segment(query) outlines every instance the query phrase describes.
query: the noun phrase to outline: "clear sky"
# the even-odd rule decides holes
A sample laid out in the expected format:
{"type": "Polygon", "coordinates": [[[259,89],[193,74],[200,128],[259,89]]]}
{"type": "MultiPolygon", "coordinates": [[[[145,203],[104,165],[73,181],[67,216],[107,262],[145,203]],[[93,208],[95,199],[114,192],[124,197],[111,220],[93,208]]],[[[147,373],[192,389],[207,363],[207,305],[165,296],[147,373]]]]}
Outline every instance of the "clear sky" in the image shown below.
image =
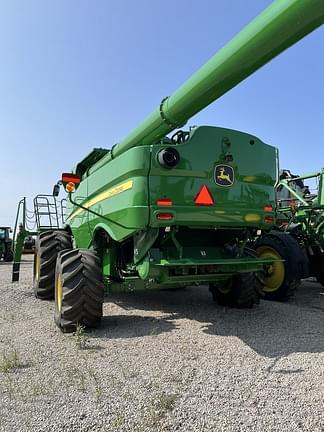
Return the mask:
{"type": "MultiPolygon", "coordinates": [[[[0,0],[0,145],[1,153],[0,224],[13,225],[17,202],[26,195],[31,208],[32,198],[38,193],[51,193],[53,184],[59,179],[62,172],[67,171],[94,147],[110,147],[125,136],[155,108],[163,97],[171,93],[251,20],[269,4],[269,0],[39,0],[0,0]]],[[[188,124],[204,124],[221,126],[249,132],[280,149],[281,165],[299,174],[320,169],[324,164],[324,27],[322,26],[192,119],[188,124]]]]}

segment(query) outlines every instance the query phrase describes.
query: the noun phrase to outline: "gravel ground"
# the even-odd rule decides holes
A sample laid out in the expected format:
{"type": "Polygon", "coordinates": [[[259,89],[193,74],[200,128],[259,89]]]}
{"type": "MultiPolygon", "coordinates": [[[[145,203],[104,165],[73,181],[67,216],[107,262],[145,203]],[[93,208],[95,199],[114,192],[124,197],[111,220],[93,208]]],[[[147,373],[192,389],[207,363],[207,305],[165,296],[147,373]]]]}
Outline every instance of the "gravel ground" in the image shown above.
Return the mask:
{"type": "Polygon", "coordinates": [[[206,287],[192,288],[174,292],[165,291],[112,296],[104,308],[104,317],[101,329],[86,334],[80,331],[78,335],[63,335],[55,326],[53,320],[53,302],[39,301],[33,297],[31,281],[32,273],[31,257],[25,255],[19,284],[10,284],[11,266],[0,262],[0,431],[10,432],[39,431],[129,431],[133,432],[156,431],[324,431],[324,296],[319,285],[313,281],[305,281],[293,301],[289,304],[261,301],[260,305],[251,310],[233,310],[214,305],[206,287]]]}

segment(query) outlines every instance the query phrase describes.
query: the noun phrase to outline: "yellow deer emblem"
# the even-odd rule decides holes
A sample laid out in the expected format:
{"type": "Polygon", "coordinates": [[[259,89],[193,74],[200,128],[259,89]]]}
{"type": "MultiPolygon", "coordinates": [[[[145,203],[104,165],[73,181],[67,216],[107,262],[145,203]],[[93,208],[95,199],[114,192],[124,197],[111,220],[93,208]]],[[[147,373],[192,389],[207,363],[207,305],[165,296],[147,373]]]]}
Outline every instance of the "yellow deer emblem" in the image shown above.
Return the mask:
{"type": "Polygon", "coordinates": [[[234,172],[232,167],[231,166],[223,165],[217,165],[215,169],[215,181],[218,185],[223,186],[231,186],[234,182],[234,172]]]}

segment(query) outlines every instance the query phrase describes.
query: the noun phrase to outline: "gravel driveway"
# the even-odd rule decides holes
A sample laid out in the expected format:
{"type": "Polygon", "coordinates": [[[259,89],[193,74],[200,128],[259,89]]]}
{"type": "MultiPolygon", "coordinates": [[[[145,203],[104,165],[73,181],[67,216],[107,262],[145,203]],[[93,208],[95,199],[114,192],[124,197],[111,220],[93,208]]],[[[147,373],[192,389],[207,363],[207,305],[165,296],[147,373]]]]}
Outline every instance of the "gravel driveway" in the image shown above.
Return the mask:
{"type": "Polygon", "coordinates": [[[10,432],[39,431],[115,431],[143,432],[148,431],[281,431],[324,431],[324,298],[320,285],[312,281],[305,281],[293,301],[287,304],[261,301],[260,305],[250,310],[234,310],[214,305],[206,287],[192,288],[173,292],[165,291],[112,296],[104,308],[104,317],[101,328],[86,334],[80,329],[77,335],[63,335],[55,326],[53,320],[53,302],[35,300],[32,291],[32,256],[24,256],[20,283],[11,285],[11,266],[0,262],[0,431],[10,432]]]}

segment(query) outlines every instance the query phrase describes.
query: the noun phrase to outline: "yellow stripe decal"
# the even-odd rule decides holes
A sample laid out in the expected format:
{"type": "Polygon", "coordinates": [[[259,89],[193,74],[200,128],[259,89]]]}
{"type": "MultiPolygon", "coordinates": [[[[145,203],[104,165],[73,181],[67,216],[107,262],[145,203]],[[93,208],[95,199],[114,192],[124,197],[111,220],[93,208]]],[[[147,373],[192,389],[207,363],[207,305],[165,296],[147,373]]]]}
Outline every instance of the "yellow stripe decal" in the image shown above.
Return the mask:
{"type": "MultiPolygon", "coordinates": [[[[133,186],[133,180],[130,180],[126,182],[112,188],[109,188],[83,204],[83,207],[87,208],[87,209],[100,202],[106,199],[121,193],[132,188],[133,186]]],[[[67,220],[75,217],[85,210],[83,208],[79,208],[70,214],[67,218],[67,220]]]]}

